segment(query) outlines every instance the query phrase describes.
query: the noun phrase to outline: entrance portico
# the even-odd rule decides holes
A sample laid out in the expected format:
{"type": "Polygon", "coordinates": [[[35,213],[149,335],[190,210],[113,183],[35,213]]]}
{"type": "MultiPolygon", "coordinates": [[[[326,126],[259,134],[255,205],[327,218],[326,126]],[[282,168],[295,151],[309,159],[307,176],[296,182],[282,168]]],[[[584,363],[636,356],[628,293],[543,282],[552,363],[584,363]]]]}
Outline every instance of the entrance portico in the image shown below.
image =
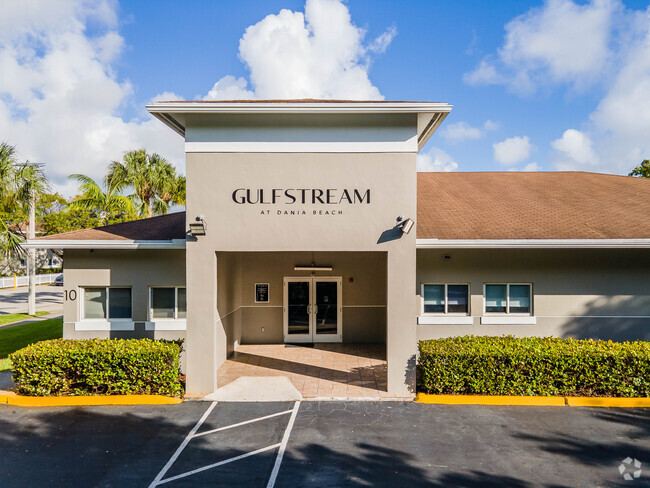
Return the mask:
{"type": "Polygon", "coordinates": [[[187,390],[189,394],[212,393],[218,386],[217,369],[243,345],[318,342],[385,343],[387,367],[387,389],[389,393],[413,394],[415,383],[416,328],[415,271],[416,265],[415,232],[408,232],[416,218],[416,155],[452,108],[448,104],[409,102],[340,102],[305,100],[297,101],[201,102],[160,102],[148,107],[149,111],[185,137],[187,161],[187,223],[201,222],[206,231],[187,240],[187,333],[187,390]],[[257,292],[270,295],[267,302],[255,301],[257,292]]]}

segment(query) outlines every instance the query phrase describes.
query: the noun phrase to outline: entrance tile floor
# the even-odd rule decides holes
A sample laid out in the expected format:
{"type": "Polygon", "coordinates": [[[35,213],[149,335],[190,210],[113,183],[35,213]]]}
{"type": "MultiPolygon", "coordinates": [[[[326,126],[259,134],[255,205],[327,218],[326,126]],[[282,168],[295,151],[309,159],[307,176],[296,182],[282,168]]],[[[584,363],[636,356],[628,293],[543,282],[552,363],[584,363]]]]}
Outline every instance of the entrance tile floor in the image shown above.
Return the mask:
{"type": "Polygon", "coordinates": [[[287,376],[304,398],[406,398],[402,395],[387,393],[387,364],[384,344],[337,344],[315,344],[311,346],[304,346],[284,344],[240,345],[237,350],[218,370],[218,386],[222,387],[241,376],[287,376]]]}

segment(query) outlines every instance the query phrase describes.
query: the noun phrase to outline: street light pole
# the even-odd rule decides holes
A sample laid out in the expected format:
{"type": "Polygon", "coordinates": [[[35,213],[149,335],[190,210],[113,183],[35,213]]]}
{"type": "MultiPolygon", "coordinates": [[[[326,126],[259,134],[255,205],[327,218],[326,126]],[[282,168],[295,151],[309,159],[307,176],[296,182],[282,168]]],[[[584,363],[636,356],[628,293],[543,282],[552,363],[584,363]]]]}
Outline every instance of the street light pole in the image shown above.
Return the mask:
{"type": "MultiPolygon", "coordinates": [[[[28,275],[29,273],[28,286],[28,314],[35,316],[36,314],[36,297],[35,290],[36,252],[34,248],[29,248],[27,257],[28,275]]],[[[33,240],[35,237],[35,209],[36,201],[34,192],[32,189],[30,197],[29,222],[28,231],[28,239],[33,240]]]]}

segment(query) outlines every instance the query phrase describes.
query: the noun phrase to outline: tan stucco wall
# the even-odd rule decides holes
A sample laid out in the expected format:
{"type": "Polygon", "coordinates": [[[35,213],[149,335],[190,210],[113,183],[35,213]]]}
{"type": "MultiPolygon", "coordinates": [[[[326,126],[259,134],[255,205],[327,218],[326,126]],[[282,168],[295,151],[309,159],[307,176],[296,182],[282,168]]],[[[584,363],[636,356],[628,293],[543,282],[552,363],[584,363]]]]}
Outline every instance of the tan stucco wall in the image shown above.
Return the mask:
{"type": "Polygon", "coordinates": [[[64,300],[64,338],[73,339],[96,338],[117,338],[146,337],[158,339],[171,339],[184,338],[186,331],[146,331],[144,322],[148,320],[149,286],[185,286],[185,250],[66,250],[64,269],[64,289],[70,298],[70,291],[76,291],[76,300],[64,300]],[[75,331],[75,322],[80,321],[81,287],[123,286],[132,288],[133,316],[135,323],[135,331],[75,331]]]}
{"type": "Polygon", "coordinates": [[[573,249],[508,250],[504,249],[480,250],[441,250],[417,250],[417,291],[418,295],[417,314],[421,311],[420,287],[421,283],[469,283],[471,296],[470,313],[474,318],[472,325],[418,325],[418,339],[436,338],[470,334],[489,335],[552,336],[619,340],[650,339],[650,253],[644,249],[573,249]],[[483,283],[510,282],[533,283],[533,312],[537,323],[533,325],[486,325],[479,323],[483,310],[483,283]],[[449,260],[442,259],[444,255],[452,256],[449,260]]]}
{"type": "MultiPolygon", "coordinates": [[[[316,252],[369,251],[386,253],[386,333],[389,391],[405,392],[413,388],[416,344],[414,283],[415,279],[415,232],[405,235],[394,229],[398,215],[415,219],[416,211],[415,153],[385,153],[377,154],[355,153],[187,153],[187,210],[188,222],[201,214],[207,223],[207,234],[187,243],[188,317],[187,348],[192,359],[188,365],[188,392],[193,393],[212,392],[216,387],[216,370],[229,353],[228,336],[237,337],[237,322],[243,327],[247,320],[243,312],[240,320],[233,314],[218,324],[232,293],[232,279],[218,277],[222,273],[229,275],[229,265],[220,265],[219,255],[225,252],[274,252],[281,251],[316,252]],[[232,192],[238,188],[295,188],[371,189],[371,203],[352,205],[285,205],[239,205],[232,201],[232,192]],[[307,215],[277,215],[277,210],[306,210],[307,215]],[[343,211],[342,215],[312,215],[314,210],[343,211]],[[227,295],[223,305],[215,298],[223,292],[227,295]]],[[[259,316],[250,315],[251,321],[262,320],[259,316]]],[[[277,323],[277,317],[264,319],[277,323]]],[[[347,320],[355,320],[353,312],[347,320]]],[[[249,299],[242,295],[242,303],[249,299]]]]}

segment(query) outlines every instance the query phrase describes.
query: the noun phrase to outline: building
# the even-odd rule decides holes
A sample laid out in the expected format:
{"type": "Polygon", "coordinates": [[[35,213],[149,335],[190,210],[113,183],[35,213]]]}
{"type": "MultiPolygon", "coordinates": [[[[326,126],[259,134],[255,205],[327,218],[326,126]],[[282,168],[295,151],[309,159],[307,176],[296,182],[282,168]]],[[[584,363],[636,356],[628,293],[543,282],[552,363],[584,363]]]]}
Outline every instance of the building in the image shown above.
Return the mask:
{"type": "Polygon", "coordinates": [[[242,344],[267,343],[368,342],[385,344],[388,392],[409,395],[414,389],[417,340],[468,334],[548,335],[620,339],[650,338],[650,181],[621,176],[581,173],[416,173],[416,155],[452,109],[445,103],[294,100],[290,101],[158,102],[147,109],[185,139],[187,166],[187,212],[35,239],[30,247],[65,249],[64,337],[141,337],[186,338],[187,392],[200,395],[217,389],[217,369],[242,344]]]}
{"type": "MultiPolygon", "coordinates": [[[[37,272],[49,272],[56,271],[62,268],[63,260],[53,249],[37,249],[36,253],[36,268],[37,272]]],[[[10,277],[16,275],[24,275],[27,273],[26,256],[10,255],[10,256],[0,260],[0,277],[10,277]]],[[[28,222],[21,222],[15,230],[24,236],[28,233],[28,222]]],[[[43,229],[37,222],[35,231],[37,237],[43,235],[43,229]]]]}

